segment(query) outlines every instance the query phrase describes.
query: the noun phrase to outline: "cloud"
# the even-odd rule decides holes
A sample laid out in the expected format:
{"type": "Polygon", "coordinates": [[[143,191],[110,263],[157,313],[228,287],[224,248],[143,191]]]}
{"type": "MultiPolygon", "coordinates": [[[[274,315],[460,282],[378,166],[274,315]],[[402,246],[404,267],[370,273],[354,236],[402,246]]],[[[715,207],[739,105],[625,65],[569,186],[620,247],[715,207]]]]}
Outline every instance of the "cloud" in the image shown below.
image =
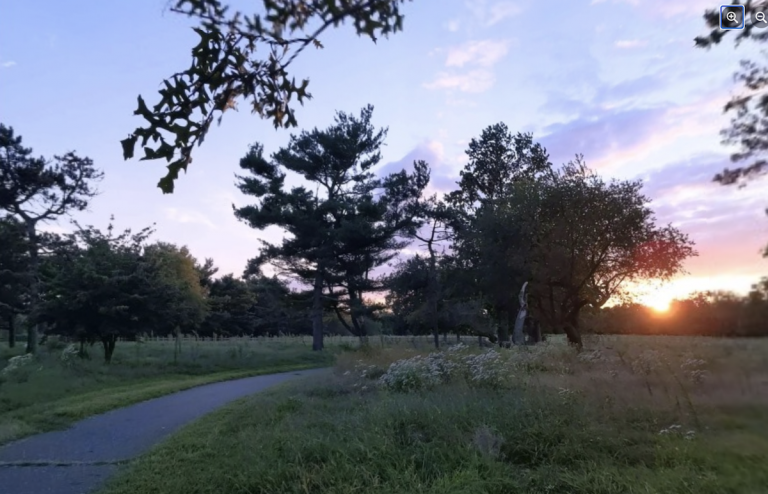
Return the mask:
{"type": "MultiPolygon", "coordinates": [[[[646,172],[637,176],[645,182],[641,192],[652,199],[651,206],[655,213],[659,224],[671,223],[688,235],[695,243],[700,256],[689,260],[685,265],[699,277],[703,276],[753,274],[753,283],[763,261],[758,254],[759,250],[768,238],[768,218],[764,213],[764,196],[758,187],[742,189],[722,186],[712,181],[714,174],[730,163],[726,154],[702,153],[683,160],[676,161],[646,172]]],[[[748,282],[743,287],[748,288],[748,282]]]]}
{"type": "Polygon", "coordinates": [[[1,64],[2,68],[10,68],[17,65],[18,64],[14,61],[8,61],[1,64]]]}
{"type": "MultiPolygon", "coordinates": [[[[547,125],[542,130],[544,137],[539,141],[549,150],[553,163],[565,162],[577,153],[583,153],[590,166],[597,169],[621,167],[671,145],[680,143],[684,138],[697,137],[702,142],[716,135],[724,123],[717,118],[722,114],[722,106],[728,98],[723,92],[710,92],[688,103],[678,104],[667,102],[637,108],[635,95],[649,92],[656,87],[661,87],[661,81],[646,77],[599,89],[597,95],[582,102],[567,99],[551,101],[543,107],[548,111],[559,108],[571,110],[567,120],[547,125]]],[[[669,148],[673,152],[679,152],[669,148]]]]}
{"type": "Polygon", "coordinates": [[[185,223],[201,224],[213,229],[216,229],[216,225],[208,219],[208,217],[202,213],[191,210],[179,210],[181,209],[171,207],[165,209],[165,215],[168,220],[181,223],[185,223]]]}
{"type": "Polygon", "coordinates": [[[455,71],[446,71],[438,73],[433,81],[422,84],[427,89],[457,90],[468,93],[480,93],[488,90],[494,85],[496,78],[491,68],[507,54],[511,40],[477,40],[467,42],[462,45],[448,49],[445,63],[446,67],[463,69],[467,68],[465,72],[455,71]]]}
{"type": "Polygon", "coordinates": [[[647,46],[647,42],[643,40],[632,39],[630,40],[617,40],[614,44],[615,48],[625,49],[629,49],[647,46]]]}
{"type": "Polygon", "coordinates": [[[517,15],[523,12],[522,8],[514,2],[506,1],[494,2],[489,4],[486,0],[470,0],[466,2],[467,8],[471,11],[474,17],[479,23],[485,27],[490,27],[504,20],[517,15]]]}
{"type": "Polygon", "coordinates": [[[578,153],[584,154],[588,162],[595,161],[615,151],[626,151],[647,142],[656,132],[668,109],[663,107],[624,110],[618,109],[600,111],[596,115],[579,117],[564,123],[553,124],[543,129],[546,134],[540,141],[547,149],[554,163],[566,161],[578,153]]]}
{"type": "Polygon", "coordinates": [[[492,5],[489,10],[489,15],[485,25],[491,26],[511,17],[518,15],[524,10],[517,5],[511,2],[500,2],[492,5]]]}
{"type": "MultiPolygon", "coordinates": [[[[705,10],[710,10],[718,5],[709,0],[682,0],[671,2],[664,0],[610,0],[614,4],[624,4],[638,9],[642,13],[654,18],[660,18],[669,19],[675,17],[700,17],[704,14],[705,10]]],[[[590,5],[595,5],[607,3],[607,0],[592,0],[590,5]]]]}
{"type": "Polygon", "coordinates": [[[459,30],[460,26],[460,22],[457,18],[452,20],[448,21],[445,26],[446,29],[451,32],[456,32],[459,30]]]}
{"type": "Polygon", "coordinates": [[[443,144],[435,140],[428,140],[421,143],[399,160],[387,163],[377,170],[377,174],[381,177],[404,170],[410,173],[413,169],[413,161],[424,160],[430,165],[431,172],[429,185],[425,191],[426,195],[441,194],[455,189],[457,178],[452,165],[447,158],[443,144]]]}
{"type": "Polygon", "coordinates": [[[422,85],[428,89],[438,89],[457,90],[469,93],[479,93],[489,90],[494,84],[496,79],[492,71],[479,69],[462,74],[455,74],[443,72],[439,73],[433,81],[422,85]]]}
{"type": "Polygon", "coordinates": [[[460,46],[449,49],[445,64],[448,67],[463,67],[466,65],[475,65],[483,67],[491,67],[508,53],[509,40],[482,40],[480,41],[470,41],[460,46]]]}

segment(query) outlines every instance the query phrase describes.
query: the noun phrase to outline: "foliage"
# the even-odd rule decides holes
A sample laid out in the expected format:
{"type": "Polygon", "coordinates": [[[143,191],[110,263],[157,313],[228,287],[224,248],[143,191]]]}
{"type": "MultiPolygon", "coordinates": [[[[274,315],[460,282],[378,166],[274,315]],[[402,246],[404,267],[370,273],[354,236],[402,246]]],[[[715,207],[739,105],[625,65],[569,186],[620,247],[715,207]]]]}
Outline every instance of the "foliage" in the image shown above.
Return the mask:
{"type": "Polygon", "coordinates": [[[662,313],[638,304],[624,304],[605,308],[585,316],[585,326],[589,331],[601,334],[626,334],[673,335],[731,337],[749,337],[768,336],[768,327],[765,323],[768,318],[768,279],[764,278],[760,283],[756,284],[747,296],[739,296],[726,292],[705,292],[695,293],[684,299],[673,301],[668,309],[662,313]]]}
{"type": "Polygon", "coordinates": [[[539,144],[534,142],[531,134],[513,134],[503,122],[485,128],[479,137],[471,140],[466,151],[468,162],[460,173],[459,189],[447,195],[447,202],[453,211],[451,225],[455,231],[453,246],[457,266],[466,273],[467,286],[475,290],[471,295],[482,300],[486,308],[495,320],[499,331],[499,344],[507,344],[509,339],[509,321],[514,320],[517,310],[516,294],[526,277],[517,267],[510,264],[507,254],[519,246],[518,235],[508,229],[515,226],[507,223],[501,230],[494,221],[500,201],[509,196],[513,187],[520,182],[540,179],[552,175],[552,167],[546,150],[539,144]]]}
{"type": "Polygon", "coordinates": [[[414,174],[403,171],[378,179],[370,169],[381,160],[380,149],[387,129],[376,130],[371,123],[373,106],[362,109],[359,117],[338,112],[333,125],[325,130],[316,129],[291,136],[288,146],[273,154],[270,162],[263,155],[263,146],[255,144],[239,165],[251,174],[239,178],[238,188],[244,193],[258,199],[256,204],[235,209],[236,216],[258,230],[273,225],[283,228],[288,234],[280,245],[265,243],[260,255],[249,262],[246,274],[258,274],[263,263],[271,263],[283,274],[290,274],[313,289],[312,308],[314,347],[322,349],[322,309],[326,304],[325,289],[342,322],[344,311],[351,317],[354,326],[347,328],[362,337],[366,332],[361,319],[370,313],[363,301],[363,293],[378,288],[368,273],[391,258],[393,251],[403,245],[395,238],[398,234],[412,230],[417,226],[414,218],[419,196],[429,180],[428,166],[422,162],[416,163],[414,174]],[[314,192],[303,186],[286,189],[285,180],[287,172],[296,173],[318,189],[314,192]]]}
{"type": "Polygon", "coordinates": [[[553,180],[533,183],[533,192],[511,197],[511,214],[506,221],[524,225],[527,230],[524,238],[532,244],[530,254],[525,257],[531,268],[531,297],[537,314],[551,326],[562,326],[572,343],[581,346],[578,329],[580,311],[587,306],[598,308],[620,293],[627,283],[639,280],[656,279],[665,280],[682,271],[682,261],[696,254],[688,237],[673,226],[656,226],[653,212],[648,206],[650,200],[641,193],[642,181],[605,181],[586,167],[580,156],[555,174],[553,180]]]}
{"type": "MultiPolygon", "coordinates": [[[[97,191],[91,185],[102,178],[103,174],[94,167],[92,160],[79,157],[73,151],[60,156],[54,156],[53,160],[32,157],[32,148],[24,148],[21,136],[15,136],[13,128],[0,124],[0,207],[11,217],[22,223],[25,231],[29,258],[26,276],[29,282],[27,292],[33,311],[39,303],[39,257],[46,244],[55,240],[53,235],[40,235],[37,230],[39,224],[57,219],[75,211],[83,211],[97,191]]],[[[31,353],[36,352],[37,338],[37,328],[30,326],[27,339],[27,350],[31,353]]]]}
{"type": "Polygon", "coordinates": [[[105,363],[110,361],[118,337],[132,337],[150,322],[157,322],[157,313],[153,311],[153,296],[161,297],[164,290],[173,290],[173,285],[158,286],[161,272],[151,270],[153,265],[143,258],[144,243],[153,232],[148,227],[133,235],[129,229],[115,236],[111,223],[105,233],[91,226],[84,228],[79,226],[76,232],[68,236],[70,243],[59,250],[56,256],[47,260],[43,272],[44,301],[35,314],[36,319],[56,326],[56,333],[70,336],[79,342],[92,342],[99,341],[103,344],[105,363]]]}
{"type": "Polygon", "coordinates": [[[237,100],[244,99],[260,118],[270,119],[275,127],[293,127],[297,125],[291,101],[294,97],[301,103],[312,96],[307,92],[308,78],[299,83],[288,72],[289,65],[308,47],[322,48],[319,36],[327,29],[351,21],[357,34],[374,40],[401,30],[403,19],[399,6],[406,0],[264,0],[262,12],[250,14],[233,11],[220,0],[176,0],[170,11],[197,19],[199,26],[193,29],[201,39],[192,50],[192,62],[190,67],[164,80],[159,102],[150,108],[140,95],[135,113],[146,121],[146,126],[137,128],[121,143],[125,160],[133,158],[137,143],[144,151],[143,160],[166,159],[168,172],[158,185],[164,193],[171,193],[179,173],[191,164],[194,145],[201,145],[215,118],[220,122],[224,112],[236,108],[237,100]]]}
{"type": "Polygon", "coordinates": [[[0,320],[11,320],[18,314],[24,312],[28,304],[28,294],[30,283],[29,248],[24,225],[11,216],[0,218],[0,320]]]}
{"type": "Polygon", "coordinates": [[[207,309],[206,290],[202,284],[197,262],[187,248],[164,242],[158,242],[143,248],[143,261],[148,262],[152,279],[147,282],[154,285],[153,295],[148,299],[152,318],[151,327],[158,332],[169,334],[180,328],[190,331],[199,326],[205,318],[207,309]]]}

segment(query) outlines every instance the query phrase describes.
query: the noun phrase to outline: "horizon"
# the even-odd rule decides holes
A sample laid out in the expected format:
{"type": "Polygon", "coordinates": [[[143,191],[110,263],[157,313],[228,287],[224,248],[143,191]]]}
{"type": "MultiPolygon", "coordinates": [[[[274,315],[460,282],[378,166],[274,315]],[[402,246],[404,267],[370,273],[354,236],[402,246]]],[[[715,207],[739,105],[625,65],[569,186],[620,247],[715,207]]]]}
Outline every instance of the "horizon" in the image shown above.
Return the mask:
{"type": "MultiPolygon", "coordinates": [[[[239,161],[251,143],[261,142],[269,154],[286,144],[289,134],[316,127],[327,128],[337,110],[355,114],[368,103],[374,105],[374,124],[390,128],[378,174],[397,171],[422,158],[433,168],[428,194],[451,191],[465,162],[466,144],[486,127],[504,121],[512,132],[530,132],[548,151],[556,167],[581,153],[589,166],[606,178],[642,179],[659,224],[671,223],[690,235],[700,255],[685,262],[688,273],[659,288],[648,287],[640,302],[653,307],[696,291],[723,290],[744,294],[768,271],[768,260],[759,255],[768,238],[763,179],[743,189],[712,183],[714,174],[730,164],[730,150],[720,143],[719,131],[730,123],[721,108],[735,90],[733,75],[740,60],[756,52],[752,46],[695,49],[692,38],[705,31],[702,13],[715,5],[708,1],[691,0],[670,6],[655,0],[639,7],[636,1],[583,1],[570,3],[542,21],[526,23],[535,14],[533,2],[450,1],[434,12],[422,2],[404,4],[405,30],[373,44],[342,27],[323,37],[324,50],[311,50],[298,59],[293,74],[309,78],[313,98],[297,109],[298,128],[277,130],[248,111],[228,112],[221,126],[212,129],[187,172],[177,181],[175,194],[163,195],[155,185],[165,170],[159,163],[122,160],[119,142],[141,122],[133,113],[139,93],[152,105],[162,80],[189,63],[189,50],[195,40],[188,19],[163,11],[163,1],[130,6],[89,1],[52,5],[41,12],[32,5],[0,0],[4,14],[0,22],[0,73],[2,122],[24,138],[24,145],[47,157],[73,150],[92,159],[106,174],[88,211],[72,217],[81,223],[105,228],[114,213],[116,228],[137,230],[156,222],[154,239],[187,246],[199,260],[212,256],[221,275],[242,273],[247,260],[257,254],[259,240],[279,241],[277,228],[258,232],[236,220],[230,207],[250,202],[234,188],[239,161]]],[[[45,227],[50,231],[72,231],[67,219],[45,227]]]]}

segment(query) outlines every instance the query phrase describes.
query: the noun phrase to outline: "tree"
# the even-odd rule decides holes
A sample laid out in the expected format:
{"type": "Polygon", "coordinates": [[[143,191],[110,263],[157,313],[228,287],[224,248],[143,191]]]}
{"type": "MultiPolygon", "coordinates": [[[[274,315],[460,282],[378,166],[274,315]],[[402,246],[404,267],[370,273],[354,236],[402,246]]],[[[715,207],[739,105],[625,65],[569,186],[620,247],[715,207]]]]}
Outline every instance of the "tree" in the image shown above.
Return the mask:
{"type": "Polygon", "coordinates": [[[17,315],[24,312],[28,303],[28,289],[30,285],[29,273],[29,247],[27,243],[24,226],[19,221],[12,217],[0,218],[0,321],[5,322],[9,333],[8,344],[12,349],[15,345],[16,332],[15,323],[17,315]]]}
{"type": "Polygon", "coordinates": [[[295,127],[297,123],[291,103],[294,97],[301,103],[312,96],[307,91],[308,79],[298,84],[287,71],[291,63],[308,47],[322,48],[319,36],[330,27],[336,27],[349,20],[359,36],[365,35],[375,42],[378,36],[387,36],[402,29],[403,16],[399,6],[406,0],[264,0],[262,13],[248,15],[238,11],[233,12],[219,0],[176,0],[170,11],[197,19],[200,25],[194,29],[201,41],[192,49],[191,67],[164,80],[159,102],[150,109],[140,95],[135,113],[142,117],[147,125],[136,129],[121,143],[125,160],[133,158],[137,143],[144,149],[142,160],[166,159],[168,172],[158,185],[164,193],[172,193],[178,174],[192,162],[192,152],[195,145],[201,145],[215,118],[220,122],[224,112],[235,107],[241,98],[248,102],[253,113],[272,121],[275,127],[295,127]],[[156,145],[148,146],[150,138],[156,145]]]}
{"type": "Polygon", "coordinates": [[[376,130],[371,123],[373,106],[362,109],[359,118],[338,111],[334,124],[324,130],[303,131],[299,136],[292,135],[288,145],[272,155],[271,161],[264,158],[262,145],[254,144],[239,165],[252,176],[239,177],[238,187],[244,193],[258,198],[256,204],[235,209],[236,216],[254,228],[261,229],[274,225],[283,228],[288,234],[280,245],[265,243],[259,256],[250,261],[245,274],[257,274],[264,263],[272,263],[283,274],[290,274],[312,288],[313,349],[322,350],[323,326],[324,290],[329,286],[345,285],[347,299],[358,314],[361,291],[367,288],[364,276],[386,256],[386,250],[397,245],[391,242],[395,235],[415,227],[413,209],[429,179],[428,166],[424,163],[416,163],[414,174],[410,175],[403,171],[378,180],[370,169],[381,160],[380,149],[387,129],[376,130]],[[315,193],[302,185],[287,190],[284,183],[287,171],[297,174],[315,187],[315,193]]]}
{"type": "Polygon", "coordinates": [[[421,215],[426,220],[428,233],[424,234],[417,232],[413,234],[414,238],[422,242],[426,246],[429,257],[428,262],[427,302],[429,310],[435,348],[439,348],[439,317],[438,313],[441,292],[440,279],[438,271],[438,258],[436,250],[439,245],[453,238],[453,232],[450,226],[454,219],[454,211],[442,201],[438,200],[436,196],[432,196],[421,204],[421,215]]]}
{"type": "Polygon", "coordinates": [[[509,328],[516,315],[518,287],[509,284],[522,283],[520,274],[516,268],[510,271],[508,263],[501,254],[502,250],[508,251],[514,239],[497,228],[495,216],[501,200],[509,195],[511,186],[522,180],[533,180],[552,175],[552,167],[546,150],[539,144],[533,142],[532,134],[512,134],[503,122],[485,128],[478,139],[472,138],[466,151],[469,160],[460,174],[459,189],[447,195],[447,201],[453,211],[451,225],[455,232],[453,248],[458,262],[470,274],[471,284],[477,291],[474,296],[481,299],[497,325],[499,346],[509,345],[509,328]]]}
{"type": "Polygon", "coordinates": [[[539,317],[551,327],[563,329],[572,344],[581,347],[579,317],[585,306],[600,308],[633,281],[652,279],[667,279],[682,271],[682,261],[696,254],[688,237],[672,226],[656,226],[653,212],[648,206],[650,200],[641,193],[642,181],[605,181],[588,168],[578,155],[575,160],[567,164],[550,179],[522,182],[518,186],[519,192],[510,195],[505,205],[510,223],[522,226],[524,242],[530,246],[524,258],[531,275],[531,304],[539,317]]]}
{"type": "Polygon", "coordinates": [[[33,314],[36,321],[50,323],[56,332],[72,337],[83,343],[100,341],[103,347],[105,364],[111,362],[118,337],[133,337],[151,322],[157,320],[155,300],[169,286],[158,286],[164,279],[152,263],[143,258],[142,251],[145,241],[153,232],[148,227],[133,235],[129,229],[118,235],[113,234],[113,225],[109,225],[106,234],[93,227],[82,228],[78,224],[76,233],[68,235],[69,243],[59,247],[55,256],[47,258],[41,271],[43,297],[39,306],[33,314]]]}
{"type": "MultiPolygon", "coordinates": [[[[23,147],[21,136],[16,136],[12,127],[0,124],[0,207],[23,224],[26,232],[29,257],[29,269],[30,275],[29,298],[33,307],[38,303],[39,291],[38,272],[39,268],[41,243],[37,229],[39,224],[55,220],[72,212],[85,210],[89,200],[97,194],[92,187],[92,183],[101,179],[103,174],[94,167],[91,159],[78,157],[73,151],[60,156],[54,156],[53,160],[32,157],[32,149],[23,147]]],[[[28,330],[27,352],[32,353],[36,352],[38,328],[31,325],[28,330]]]]}
{"type": "Polygon", "coordinates": [[[236,278],[230,273],[220,278],[212,281],[208,298],[209,312],[203,325],[203,331],[210,335],[216,334],[235,335],[241,336],[254,334],[255,329],[258,322],[256,313],[257,297],[255,292],[244,280],[236,278]]]}

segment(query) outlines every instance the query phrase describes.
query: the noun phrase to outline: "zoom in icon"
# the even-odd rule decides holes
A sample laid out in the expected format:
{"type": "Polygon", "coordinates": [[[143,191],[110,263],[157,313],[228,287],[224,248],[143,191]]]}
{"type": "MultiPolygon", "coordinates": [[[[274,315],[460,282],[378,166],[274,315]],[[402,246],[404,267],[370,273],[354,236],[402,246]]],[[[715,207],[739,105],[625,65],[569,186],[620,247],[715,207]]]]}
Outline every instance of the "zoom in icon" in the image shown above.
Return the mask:
{"type": "Polygon", "coordinates": [[[740,30],[745,28],[745,9],[744,5],[722,5],[720,8],[720,29],[727,30],[740,30]]]}

